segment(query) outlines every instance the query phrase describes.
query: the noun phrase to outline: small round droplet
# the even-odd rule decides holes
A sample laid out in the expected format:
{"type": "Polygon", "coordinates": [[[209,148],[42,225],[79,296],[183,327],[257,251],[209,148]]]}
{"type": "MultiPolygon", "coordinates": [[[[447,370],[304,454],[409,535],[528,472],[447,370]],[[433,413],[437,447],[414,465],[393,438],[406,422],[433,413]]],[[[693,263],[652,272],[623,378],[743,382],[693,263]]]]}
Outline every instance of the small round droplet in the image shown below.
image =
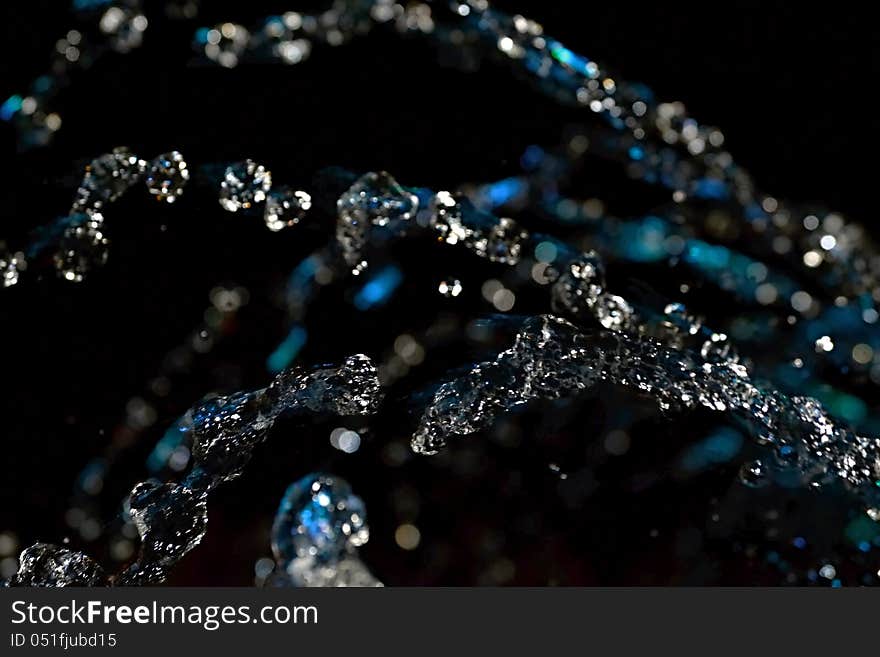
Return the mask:
{"type": "Polygon", "coordinates": [[[754,460],[743,464],[738,475],[741,483],[752,488],[757,488],[765,486],[769,483],[769,474],[765,466],[761,460],[754,460]]]}

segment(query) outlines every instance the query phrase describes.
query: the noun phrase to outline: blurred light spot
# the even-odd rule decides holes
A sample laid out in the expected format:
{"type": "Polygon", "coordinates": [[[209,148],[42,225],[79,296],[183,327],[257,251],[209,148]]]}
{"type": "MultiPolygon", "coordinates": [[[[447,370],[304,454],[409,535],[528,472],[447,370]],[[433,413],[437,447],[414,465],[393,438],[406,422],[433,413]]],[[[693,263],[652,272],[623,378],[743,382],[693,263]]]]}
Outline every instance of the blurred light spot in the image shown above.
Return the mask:
{"type": "Polygon", "coordinates": [[[827,251],[831,250],[835,247],[837,243],[836,238],[832,235],[824,235],[820,240],[820,246],[827,251]]]}
{"type": "Polygon", "coordinates": [[[458,297],[464,289],[461,283],[458,279],[450,278],[443,281],[441,281],[438,287],[440,294],[446,297],[458,297]]]}
{"type": "Polygon", "coordinates": [[[829,580],[834,579],[836,574],[836,570],[834,566],[830,564],[826,564],[820,569],[819,574],[824,578],[829,580]]]}
{"type": "Polygon", "coordinates": [[[7,579],[11,578],[18,570],[18,562],[16,558],[12,557],[8,557],[0,560],[0,578],[7,579]]]}
{"type": "Polygon", "coordinates": [[[383,304],[388,301],[403,279],[401,271],[393,265],[389,265],[375,275],[359,290],[354,299],[354,305],[359,310],[364,311],[383,304]]]}
{"type": "Polygon", "coordinates": [[[496,309],[502,312],[510,311],[515,305],[516,298],[513,292],[508,289],[500,289],[492,296],[492,302],[496,309]]]}
{"type": "Polygon", "coordinates": [[[491,303],[496,292],[504,289],[503,283],[495,279],[487,279],[481,287],[481,293],[485,300],[491,303]]]}
{"type": "Polygon", "coordinates": [[[267,368],[271,374],[276,374],[287,368],[294,360],[306,342],[307,338],[307,331],[301,326],[295,325],[287,336],[270,355],[267,359],[267,368]]]}
{"type": "Polygon", "coordinates": [[[257,560],[254,567],[254,572],[256,577],[262,580],[269,576],[273,572],[275,565],[274,559],[264,557],[257,560]]]}
{"type": "Polygon", "coordinates": [[[395,540],[399,547],[405,550],[413,550],[417,548],[421,539],[421,534],[417,527],[411,524],[404,524],[397,527],[395,534],[395,540]]]}
{"type": "Polygon", "coordinates": [[[542,241],[535,247],[535,256],[538,261],[544,263],[551,263],[556,259],[558,251],[557,247],[552,242],[546,241],[542,241]]]}
{"type": "Polygon", "coordinates": [[[407,334],[403,334],[396,339],[394,345],[394,351],[406,364],[412,366],[422,364],[425,354],[424,349],[413,337],[407,334]]]}
{"type": "Polygon", "coordinates": [[[834,348],[834,344],[830,336],[825,335],[821,337],[815,341],[815,348],[816,352],[831,352],[834,348]]]}
{"type": "Polygon", "coordinates": [[[821,264],[823,260],[823,256],[818,251],[811,250],[804,253],[803,257],[803,261],[806,266],[813,268],[817,267],[821,264]]]}
{"type": "Polygon", "coordinates": [[[624,430],[613,430],[606,435],[604,442],[605,449],[608,453],[616,456],[620,456],[624,454],[629,450],[631,443],[629,435],[624,430]]]}
{"type": "Polygon", "coordinates": [[[769,305],[775,302],[778,297],[778,292],[775,286],[769,283],[764,283],[755,288],[755,297],[758,302],[763,305],[769,305]]]}
{"type": "Polygon", "coordinates": [[[869,363],[873,360],[874,352],[871,346],[867,344],[861,343],[854,346],[852,350],[852,359],[857,363],[864,365],[869,363]]]}
{"type": "Polygon", "coordinates": [[[16,536],[9,532],[0,533],[0,557],[5,557],[14,554],[18,547],[18,542],[16,536]]]}
{"type": "Polygon", "coordinates": [[[346,428],[342,427],[333,430],[330,435],[330,442],[333,447],[339,450],[350,454],[355,452],[359,449],[361,441],[360,435],[356,432],[346,428]]]}
{"type": "Polygon", "coordinates": [[[796,291],[791,298],[791,304],[794,309],[799,312],[806,312],[812,307],[813,300],[810,294],[804,291],[796,291]]]}

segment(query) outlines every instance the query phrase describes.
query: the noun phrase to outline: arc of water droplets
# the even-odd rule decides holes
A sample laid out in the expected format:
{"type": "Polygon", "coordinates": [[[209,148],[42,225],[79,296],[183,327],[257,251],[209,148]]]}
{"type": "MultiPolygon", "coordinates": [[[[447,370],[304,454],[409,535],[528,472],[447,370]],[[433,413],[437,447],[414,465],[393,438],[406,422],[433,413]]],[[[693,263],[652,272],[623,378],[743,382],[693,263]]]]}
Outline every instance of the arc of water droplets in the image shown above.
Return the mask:
{"type": "Polygon", "coordinates": [[[298,368],[279,373],[268,388],[214,398],[193,407],[184,419],[193,437],[193,469],[181,483],[141,482],[132,489],[128,505],[142,541],[138,558],[124,570],[111,578],[87,555],[54,545],[39,543],[22,552],[19,571],[9,582],[14,586],[75,586],[140,585],[162,582],[172,567],[201,541],[207,529],[207,498],[214,488],[241,475],[248,463],[255,448],[264,441],[270,428],[281,414],[287,412],[344,415],[370,414],[376,411],[382,397],[376,368],[368,356],[350,356],[339,368],[323,367],[308,372],[298,368]]]}
{"type": "Polygon", "coordinates": [[[742,421],[762,444],[773,445],[782,467],[797,468],[805,482],[820,484],[838,480],[861,496],[873,517],[880,495],[880,439],[861,437],[831,418],[816,400],[806,397],[791,397],[753,382],[744,366],[730,362],[708,362],[690,351],[674,349],[653,340],[631,336],[621,332],[583,332],[567,321],[547,314],[525,321],[511,348],[499,354],[495,360],[475,365],[467,375],[442,384],[424,413],[411,442],[415,452],[431,455],[446,445],[451,436],[466,436],[487,427],[496,416],[533,400],[571,396],[602,381],[636,390],[655,399],[662,410],[692,409],[698,407],[728,414],[742,421]]]}
{"type": "Polygon", "coordinates": [[[479,209],[466,197],[443,191],[434,194],[426,189],[406,190],[390,174],[372,172],[360,177],[340,198],[338,203],[337,244],[344,260],[357,273],[369,266],[363,254],[373,226],[387,227],[397,236],[429,226],[444,244],[463,246],[483,259],[513,266],[528,252],[544,241],[553,244],[555,256],[545,275],[552,282],[554,308],[580,321],[597,321],[604,328],[663,338],[673,346],[689,345],[700,351],[705,359],[737,362],[738,358],[726,335],[712,331],[677,302],[667,305],[660,317],[649,321],[641,317],[630,303],[623,298],[606,290],[603,260],[594,252],[582,253],[563,241],[548,235],[531,234],[510,218],[500,217],[479,209]],[[419,215],[419,209],[424,206],[426,215],[419,215]]]}
{"type": "MultiPolygon", "coordinates": [[[[143,181],[149,193],[157,200],[172,203],[181,197],[191,175],[188,163],[180,152],[174,151],[160,155],[149,162],[139,158],[123,146],[95,159],[87,166],[68,215],[37,231],[26,251],[8,253],[0,242],[0,287],[11,287],[19,282],[20,275],[27,267],[27,261],[53,248],[53,261],[60,277],[72,282],[81,282],[90,271],[105,264],[109,254],[109,241],[104,232],[104,208],[117,200],[137,183],[143,181]]],[[[267,227],[275,232],[298,224],[312,206],[311,196],[306,192],[283,186],[273,187],[271,172],[264,166],[249,159],[226,167],[219,184],[219,203],[228,212],[247,212],[265,203],[263,215],[267,227]]]]}
{"type": "Polygon", "coordinates": [[[87,166],[68,215],[47,226],[38,229],[27,248],[10,259],[0,251],[0,272],[4,272],[3,287],[10,287],[18,282],[20,273],[26,269],[27,262],[50,250],[58,275],[69,281],[78,282],[93,268],[107,263],[109,242],[104,233],[104,209],[137,183],[143,180],[151,194],[160,200],[172,202],[182,194],[184,186],[189,179],[187,164],[182,155],[176,151],[161,155],[149,162],[139,158],[126,148],[120,147],[95,159],[87,166]]]}
{"type": "MultiPolygon", "coordinates": [[[[581,321],[592,319],[615,333],[603,334],[593,342],[564,320],[545,315],[526,324],[518,335],[515,346],[491,362],[478,364],[467,376],[443,385],[425,412],[411,445],[416,452],[430,455],[446,444],[449,435],[467,435],[485,427],[499,413],[534,399],[549,399],[576,392],[602,380],[635,388],[654,397],[662,409],[704,407],[736,416],[748,425],[763,443],[772,444],[782,465],[798,468],[807,482],[815,485],[838,479],[864,497],[874,518],[880,478],[880,440],[860,436],[831,418],[817,400],[807,397],[791,397],[753,383],[726,336],[708,330],[679,304],[668,304],[660,323],[645,322],[624,298],[606,292],[602,262],[596,253],[578,253],[562,242],[555,241],[561,272],[551,274],[554,307],[581,321]]],[[[509,219],[499,219],[443,191],[433,197],[429,222],[446,243],[460,243],[486,259],[515,265],[523,248],[533,238],[509,219]]],[[[367,198],[380,198],[383,192],[375,190],[367,198]]],[[[371,212],[381,212],[383,206],[371,205],[371,212]]],[[[397,184],[384,177],[385,184],[397,184]]]]}
{"type": "MultiPolygon", "coordinates": [[[[735,203],[741,208],[744,221],[764,245],[796,242],[806,268],[825,267],[829,285],[861,304],[866,322],[878,321],[876,305],[880,276],[880,258],[860,227],[831,212],[823,219],[785,207],[775,199],[758,191],[747,172],[737,165],[724,147],[723,133],[690,117],[681,103],[657,103],[648,87],[617,79],[597,63],[573,51],[544,33],[542,25],[520,15],[509,15],[492,7],[487,0],[454,0],[434,6],[419,2],[403,5],[390,0],[344,0],[318,15],[304,15],[294,12],[268,18],[253,37],[245,27],[229,22],[197,32],[197,45],[209,59],[226,66],[235,66],[245,51],[252,52],[257,60],[269,58],[295,63],[307,56],[315,38],[336,45],[359,33],[370,31],[372,23],[394,23],[400,32],[424,34],[442,44],[465,45],[478,56],[492,54],[510,60],[552,98],[582,106],[605,118],[611,129],[623,137],[604,149],[612,158],[623,159],[648,178],[674,188],[676,201],[692,197],[735,203]]],[[[129,49],[126,39],[141,32],[146,23],[135,2],[132,8],[111,7],[101,21],[102,29],[129,49]]],[[[92,221],[78,231],[92,241],[91,249],[103,249],[107,244],[92,221]]],[[[18,260],[6,255],[4,285],[18,279],[18,260]]],[[[19,107],[9,106],[13,114],[21,113],[19,107]]],[[[267,218],[269,226],[284,226],[267,218]]],[[[600,146],[613,141],[599,139],[600,146]]]]}
{"type": "MultiPolygon", "coordinates": [[[[471,44],[483,54],[493,54],[511,62],[550,96],[569,104],[579,105],[604,118],[612,133],[620,135],[619,140],[600,135],[589,143],[598,153],[626,162],[637,177],[672,188],[675,202],[696,198],[738,207],[743,226],[754,233],[756,245],[769,254],[779,254],[781,245],[796,245],[794,263],[807,273],[815,275],[821,263],[826,285],[862,305],[869,323],[877,322],[876,304],[880,299],[880,253],[861,227],[836,213],[818,215],[791,207],[760,191],[750,176],[724,148],[724,137],[719,129],[701,124],[688,115],[682,102],[659,103],[647,86],[619,79],[597,63],[573,51],[546,34],[541,24],[519,15],[512,16],[491,6],[487,0],[455,0],[453,14],[461,16],[459,40],[471,44]]],[[[686,221],[705,222],[706,212],[685,214],[686,221]]],[[[451,38],[447,30],[434,34],[440,40],[451,38]]],[[[578,158],[587,147],[576,149],[578,158]]]]}
{"type": "Polygon", "coordinates": [[[11,122],[17,132],[19,148],[26,149],[47,145],[62,125],[62,120],[53,105],[57,95],[70,84],[72,75],[89,67],[108,52],[127,53],[141,46],[148,22],[143,12],[141,0],[107,0],[99,2],[74,2],[74,12],[79,20],[76,27],[67,31],[63,37],[55,42],[51,67],[47,73],[35,79],[26,94],[13,94],[0,105],[0,120],[11,122]]]}
{"type": "MultiPolygon", "coordinates": [[[[682,102],[658,102],[647,86],[618,78],[596,62],[573,51],[549,35],[539,23],[520,15],[511,15],[493,7],[487,0],[453,0],[431,6],[420,2],[402,4],[389,0],[357,0],[340,4],[314,25],[347,23],[350,29],[339,31],[347,36],[356,33],[355,24],[369,30],[369,21],[394,24],[400,32],[424,35],[443,47],[451,45],[477,59],[493,55],[511,63],[552,99],[584,108],[604,119],[607,128],[587,143],[590,149],[606,157],[625,162],[635,177],[671,188],[677,204],[693,198],[736,208],[744,229],[750,232],[755,249],[769,256],[791,252],[790,263],[819,282],[827,291],[860,304],[866,323],[879,321],[875,306],[880,300],[880,254],[859,225],[845,220],[837,213],[816,213],[786,205],[759,190],[749,175],[724,148],[724,135],[717,128],[701,124],[689,116],[682,102]]],[[[223,65],[235,65],[247,50],[258,60],[284,59],[283,49],[262,47],[264,42],[293,43],[309,22],[294,12],[283,17],[270,17],[253,38],[244,27],[227,23],[213,29],[219,43],[209,42],[207,57],[223,65]]],[[[686,212],[683,206],[681,216],[690,224],[704,223],[706,212],[686,212]]],[[[587,144],[570,150],[576,160],[586,152],[587,144]]],[[[549,176],[556,179],[564,173],[558,169],[549,176]]],[[[553,188],[559,180],[551,180],[545,189],[553,188]]]]}

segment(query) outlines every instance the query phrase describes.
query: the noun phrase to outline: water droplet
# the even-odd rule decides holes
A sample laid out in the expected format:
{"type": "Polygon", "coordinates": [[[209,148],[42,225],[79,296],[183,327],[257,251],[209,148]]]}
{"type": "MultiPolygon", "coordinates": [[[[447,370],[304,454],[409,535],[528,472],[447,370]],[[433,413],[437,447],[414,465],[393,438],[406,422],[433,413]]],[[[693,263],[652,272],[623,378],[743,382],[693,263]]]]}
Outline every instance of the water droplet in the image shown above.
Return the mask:
{"type": "Polygon", "coordinates": [[[74,213],[101,209],[104,204],[115,201],[143,177],[146,167],[146,163],[131,153],[127,148],[120,147],[93,160],[86,168],[83,179],[77,191],[73,206],[74,213]]]}
{"type": "Polygon", "coordinates": [[[354,495],[348,483],[339,478],[322,474],[306,476],[290,486],[284,496],[272,529],[272,547],[277,560],[283,563],[299,558],[313,558],[318,561],[327,562],[336,560],[350,547],[362,546],[369,539],[369,532],[366,522],[366,511],[362,500],[354,495]]]}
{"type": "Polygon", "coordinates": [[[402,188],[394,178],[385,172],[366,174],[356,181],[337,201],[337,210],[339,217],[337,225],[336,236],[346,262],[353,268],[360,267],[363,260],[362,253],[367,244],[372,226],[381,226],[398,227],[414,217],[419,207],[418,197],[402,188]]]}
{"type": "Polygon", "coordinates": [[[183,190],[190,176],[187,164],[182,155],[177,150],[156,157],[150,164],[145,182],[149,192],[158,200],[172,203],[183,194],[183,190]]]}
{"type": "Polygon", "coordinates": [[[299,223],[306,215],[312,205],[311,196],[305,192],[292,190],[286,187],[272,189],[267,196],[264,217],[265,222],[268,228],[273,231],[279,231],[286,227],[291,227],[299,223]]]}
{"type": "Polygon", "coordinates": [[[220,185],[220,205],[229,212],[236,212],[241,209],[246,210],[251,208],[254,204],[264,202],[271,187],[271,173],[263,166],[249,159],[227,167],[220,185]]]}

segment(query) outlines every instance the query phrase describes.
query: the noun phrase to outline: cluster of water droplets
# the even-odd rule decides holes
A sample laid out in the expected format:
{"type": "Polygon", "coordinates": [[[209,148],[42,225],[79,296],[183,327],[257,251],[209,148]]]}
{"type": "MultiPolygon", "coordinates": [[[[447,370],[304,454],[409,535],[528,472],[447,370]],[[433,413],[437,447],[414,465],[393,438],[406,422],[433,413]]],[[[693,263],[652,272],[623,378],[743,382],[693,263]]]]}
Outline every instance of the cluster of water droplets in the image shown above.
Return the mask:
{"type": "Polygon", "coordinates": [[[246,161],[227,167],[222,181],[220,185],[220,205],[229,212],[236,212],[241,209],[250,209],[254,204],[264,202],[272,184],[272,176],[266,167],[251,160],[246,161]]]}
{"type": "Polygon", "coordinates": [[[401,187],[394,178],[385,172],[370,172],[359,178],[337,201],[338,218],[336,232],[336,240],[341,249],[343,258],[354,274],[359,274],[368,266],[363,254],[373,227],[386,227],[395,232],[403,231],[410,220],[414,218],[419,208],[419,197],[401,187]]]}
{"type": "Polygon", "coordinates": [[[81,282],[87,273],[94,268],[102,266],[106,263],[109,256],[109,241],[104,232],[104,217],[100,212],[70,214],[66,219],[66,226],[60,238],[53,258],[56,269],[64,279],[74,282],[81,282]]]}
{"type": "Polygon", "coordinates": [[[623,298],[606,292],[604,265],[596,253],[590,252],[579,256],[566,264],[562,274],[554,284],[552,290],[554,308],[566,312],[574,318],[582,321],[589,317],[594,317],[605,329],[622,330],[632,330],[638,321],[635,311],[623,298]]]}
{"type": "Polygon", "coordinates": [[[12,253],[6,250],[5,246],[0,243],[0,288],[6,288],[14,286],[18,283],[21,273],[26,267],[26,262],[24,252],[18,252],[12,253]]]}
{"type": "Polygon", "coordinates": [[[328,587],[351,587],[382,586],[358,557],[356,549],[366,543],[369,538],[365,506],[346,481],[336,476],[318,473],[309,475],[292,484],[285,493],[274,520],[271,539],[277,570],[270,583],[275,586],[328,587]]]}
{"type": "MultiPolygon", "coordinates": [[[[109,258],[110,242],[106,233],[105,213],[110,205],[122,197],[130,188],[142,182],[150,195],[160,202],[173,203],[182,196],[191,176],[191,170],[184,156],[178,150],[164,153],[149,161],[143,160],[124,147],[120,147],[91,161],[86,167],[68,214],[52,223],[37,229],[27,247],[20,251],[10,252],[0,242],[0,287],[10,287],[17,284],[29,261],[49,252],[59,276],[69,281],[80,282],[93,270],[104,265],[109,258]]],[[[268,228],[274,232],[297,225],[312,207],[312,197],[307,192],[284,186],[273,187],[271,172],[263,165],[249,159],[226,166],[219,183],[219,202],[226,211],[247,213],[264,204],[264,220],[268,228]]]]}
{"type": "Polygon", "coordinates": [[[137,183],[144,181],[150,193],[160,199],[171,202],[181,195],[189,176],[187,165],[181,154],[176,151],[161,155],[149,162],[138,157],[126,148],[120,147],[93,160],[86,168],[81,182],[76,192],[69,216],[57,221],[55,225],[43,230],[44,237],[31,246],[34,254],[54,243],[55,250],[53,260],[58,274],[68,281],[79,282],[92,270],[105,264],[109,256],[109,240],[105,233],[105,208],[118,199],[137,183]]]}
{"type": "Polygon", "coordinates": [[[106,204],[117,200],[132,186],[141,180],[147,168],[147,162],[139,158],[124,147],[119,147],[108,153],[95,158],[86,168],[81,182],[77,190],[72,210],[83,212],[99,210],[106,204]]]}
{"type": "Polygon", "coordinates": [[[97,563],[85,554],[52,544],[37,543],[24,550],[19,557],[19,570],[8,582],[9,586],[62,588],[67,587],[106,586],[109,581],[103,570],[97,563]]]}
{"type": "Polygon", "coordinates": [[[264,217],[267,227],[274,232],[295,226],[303,220],[312,206],[312,196],[305,191],[292,189],[286,186],[282,186],[270,191],[267,196],[264,217]]]}
{"type": "Polygon", "coordinates": [[[363,252],[373,226],[391,227],[393,236],[405,235],[407,229],[419,230],[427,226],[437,234],[442,243],[461,246],[488,261],[514,266],[541,244],[549,244],[554,254],[543,275],[551,285],[552,306],[556,312],[563,313],[582,324],[596,322],[604,328],[657,338],[670,346],[696,348],[706,359],[737,362],[738,358],[725,334],[715,332],[703,325],[701,319],[688,313],[683,304],[670,302],[661,313],[645,313],[645,318],[624,298],[608,291],[602,258],[593,251],[584,253],[549,235],[532,234],[512,219],[498,216],[481,209],[465,196],[443,191],[433,193],[426,189],[410,190],[400,186],[388,173],[368,173],[360,178],[337,202],[338,218],[336,241],[347,263],[359,271],[367,267],[363,252]],[[428,199],[425,220],[419,212],[420,199],[428,199]],[[418,214],[418,221],[409,221],[418,214]]]}
{"type": "MultiPolygon", "coordinates": [[[[127,508],[141,538],[141,548],[137,558],[122,571],[108,580],[90,557],[60,546],[38,544],[23,552],[18,573],[10,580],[12,585],[44,586],[139,585],[162,582],[175,564],[200,543],[207,529],[207,498],[214,488],[241,475],[257,446],[265,440],[269,430],[280,415],[286,412],[346,416],[373,414],[377,409],[382,397],[376,366],[365,355],[353,355],[338,367],[322,367],[311,370],[296,368],[280,373],[267,388],[210,399],[197,405],[187,413],[182,425],[191,433],[193,445],[193,467],[181,483],[147,480],[136,485],[128,498],[127,508]]],[[[367,538],[365,525],[349,518],[352,545],[367,538]]],[[[325,548],[329,550],[332,536],[328,533],[325,548]]],[[[352,498],[350,509],[354,510],[356,498],[352,498]]]]}
{"type": "MultiPolygon", "coordinates": [[[[293,64],[307,59],[315,42],[338,45],[381,24],[394,25],[398,32],[424,34],[441,47],[462,50],[462,61],[491,55],[512,63],[551,97],[581,107],[605,120],[599,139],[591,139],[590,150],[626,163],[633,176],[671,187],[678,203],[693,198],[733,205],[756,248],[772,255],[784,244],[791,260],[826,289],[865,306],[866,322],[877,322],[875,291],[880,273],[880,258],[862,228],[834,213],[813,214],[782,204],[757,189],[751,178],[725,149],[722,131],[690,118],[682,102],[660,103],[648,87],[620,79],[604,67],[549,36],[537,21],[503,12],[485,0],[459,0],[449,3],[396,2],[392,0],[337,0],[328,10],[314,14],[293,12],[268,17],[252,29],[228,22],[197,31],[196,47],[206,58],[229,68],[249,56],[256,61],[275,60],[293,64]]],[[[97,20],[110,48],[125,52],[138,45],[147,22],[138,1],[90,4],[81,13],[97,20]]],[[[41,89],[24,98],[10,97],[9,112],[39,133],[56,130],[60,120],[42,106],[44,98],[55,92],[41,89]]],[[[78,55],[58,70],[85,65],[94,55],[77,31],[70,32],[65,43],[78,55]]],[[[602,298],[611,321],[623,312],[613,297],[602,298]]],[[[705,223],[707,214],[682,211],[681,218],[691,224],[705,223]]],[[[267,215],[267,224],[277,229],[291,223],[267,215]]],[[[175,198],[159,185],[157,195],[169,201],[175,198]]],[[[9,274],[7,284],[18,276],[9,274]]],[[[502,223],[496,229],[508,232],[502,223]]],[[[169,171],[173,179],[180,172],[169,171]]]]}
{"type": "Polygon", "coordinates": [[[109,240],[106,235],[105,216],[106,209],[137,183],[144,181],[149,192],[158,199],[171,202],[180,196],[189,177],[187,165],[181,154],[176,151],[161,155],[149,162],[139,158],[127,149],[120,147],[91,161],[86,167],[68,214],[49,224],[35,230],[27,247],[9,256],[0,249],[0,282],[4,288],[17,284],[28,263],[48,253],[59,276],[69,281],[80,282],[92,270],[105,264],[109,255],[109,240]]]}
{"type": "Polygon", "coordinates": [[[298,64],[308,59],[316,45],[338,46],[361,34],[369,33],[375,19],[371,15],[372,6],[382,4],[373,0],[337,0],[326,10],[315,14],[290,11],[282,14],[269,16],[250,28],[240,24],[227,22],[199,29],[196,33],[193,45],[195,50],[209,61],[226,68],[234,68],[244,61],[269,61],[292,65],[298,64]]]}
{"type": "Polygon", "coordinates": [[[286,186],[273,187],[271,171],[267,167],[249,159],[226,167],[220,186],[219,199],[221,207],[230,212],[248,212],[264,204],[263,215],[267,227],[274,232],[296,225],[304,218],[312,205],[311,195],[304,191],[296,190],[286,186]]]}
{"type": "MultiPolygon", "coordinates": [[[[804,486],[838,482],[860,495],[869,509],[877,506],[880,471],[880,439],[863,437],[831,418],[815,398],[789,396],[752,380],[745,366],[729,361],[709,362],[698,353],[674,349],[649,338],[640,338],[621,332],[584,332],[562,318],[545,315],[526,320],[516,337],[514,345],[491,361],[476,364],[467,374],[442,384],[424,413],[411,444],[417,453],[433,454],[446,445],[451,437],[468,435],[487,428],[495,418],[530,401],[572,396],[602,381],[634,390],[655,400],[661,409],[678,412],[699,407],[726,414],[748,428],[759,444],[769,447],[775,468],[797,472],[804,486]]],[[[752,486],[773,469],[761,462],[746,467],[745,476],[752,486]]]]}
{"type": "Polygon", "coordinates": [[[483,258],[504,264],[515,265],[520,259],[528,234],[511,219],[495,217],[479,210],[467,199],[442,190],[435,195],[431,204],[431,223],[443,242],[453,245],[461,244],[483,258]]]}
{"type": "Polygon", "coordinates": [[[149,193],[158,200],[173,204],[183,193],[184,188],[190,177],[188,165],[182,154],[176,150],[156,157],[149,166],[145,180],[149,193]]]}

